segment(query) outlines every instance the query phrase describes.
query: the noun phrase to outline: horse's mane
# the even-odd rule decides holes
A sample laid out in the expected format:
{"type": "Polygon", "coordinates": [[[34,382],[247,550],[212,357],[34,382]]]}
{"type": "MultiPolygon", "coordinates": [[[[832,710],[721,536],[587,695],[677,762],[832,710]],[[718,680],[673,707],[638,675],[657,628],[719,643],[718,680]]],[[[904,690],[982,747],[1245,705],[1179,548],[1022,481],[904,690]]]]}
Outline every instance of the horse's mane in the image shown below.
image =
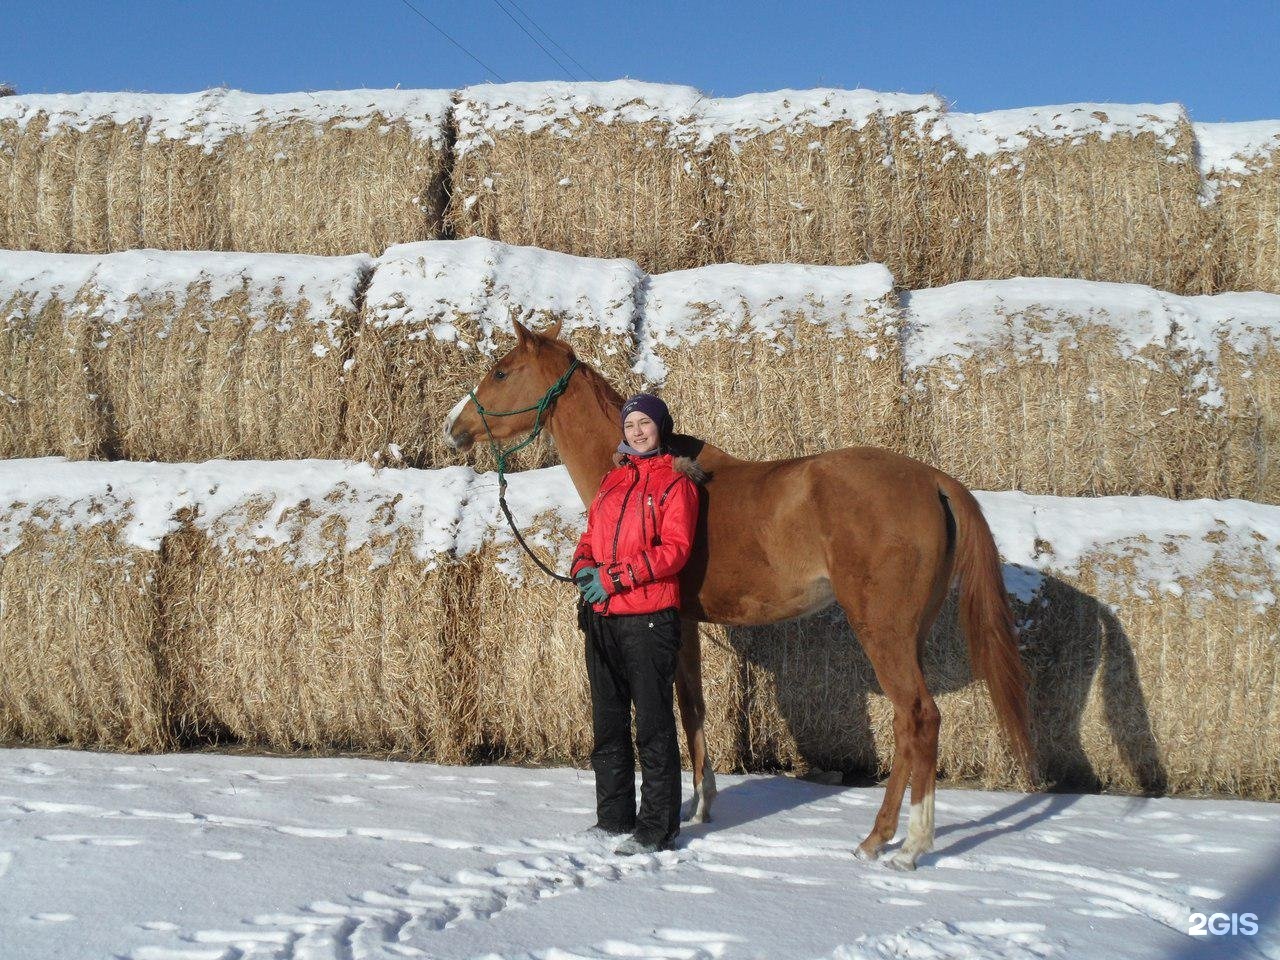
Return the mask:
{"type": "MultiPolygon", "coordinates": [[[[603,375],[581,357],[577,357],[582,373],[591,389],[593,397],[602,410],[607,412],[611,410],[620,410],[625,400],[603,375]]],[[[577,356],[570,347],[572,356],[577,356]]]]}

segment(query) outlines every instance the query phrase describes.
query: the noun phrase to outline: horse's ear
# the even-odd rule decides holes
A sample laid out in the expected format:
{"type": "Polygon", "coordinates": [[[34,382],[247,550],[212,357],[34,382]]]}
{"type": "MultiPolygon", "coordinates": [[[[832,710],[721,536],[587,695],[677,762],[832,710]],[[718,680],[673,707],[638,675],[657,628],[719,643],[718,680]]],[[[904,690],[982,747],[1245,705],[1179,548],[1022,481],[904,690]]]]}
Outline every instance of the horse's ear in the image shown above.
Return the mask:
{"type": "Polygon", "coordinates": [[[534,334],[530,331],[518,320],[513,319],[514,329],[517,340],[521,347],[527,346],[534,338],[534,334]]]}
{"type": "Polygon", "coordinates": [[[558,338],[561,331],[563,321],[558,317],[551,326],[546,329],[543,334],[547,339],[554,340],[558,338]]]}

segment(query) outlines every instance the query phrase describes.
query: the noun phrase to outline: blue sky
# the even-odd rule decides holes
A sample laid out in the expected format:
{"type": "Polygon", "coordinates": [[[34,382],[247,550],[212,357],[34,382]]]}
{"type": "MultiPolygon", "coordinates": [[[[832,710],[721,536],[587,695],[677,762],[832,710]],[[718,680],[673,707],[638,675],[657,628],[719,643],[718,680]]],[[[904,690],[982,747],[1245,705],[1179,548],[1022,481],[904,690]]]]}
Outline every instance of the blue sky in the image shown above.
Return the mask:
{"type": "MultiPolygon", "coordinates": [[[[408,0],[505,80],[568,79],[568,75],[519,30],[502,8],[527,14],[597,79],[630,78],[690,84],[715,95],[823,85],[940,94],[960,110],[976,111],[1076,101],[1183,102],[1197,121],[1280,118],[1280,84],[1274,64],[1280,44],[1280,0],[1137,2],[920,3],[683,2],[631,3],[541,0],[408,0]]],[[[36,3],[0,0],[0,79],[30,93],[96,90],[187,92],[221,84],[256,92],[375,87],[451,87],[494,78],[398,0],[44,0],[36,3]]],[[[527,23],[527,27],[581,79],[581,72],[527,23]]]]}

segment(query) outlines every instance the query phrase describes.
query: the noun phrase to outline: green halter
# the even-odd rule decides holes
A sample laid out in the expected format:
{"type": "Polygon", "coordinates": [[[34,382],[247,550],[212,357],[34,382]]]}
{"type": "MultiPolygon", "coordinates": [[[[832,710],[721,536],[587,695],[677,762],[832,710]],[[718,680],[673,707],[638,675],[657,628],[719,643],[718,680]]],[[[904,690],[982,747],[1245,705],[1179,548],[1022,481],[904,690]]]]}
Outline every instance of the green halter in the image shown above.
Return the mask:
{"type": "Polygon", "coordinates": [[[517,540],[525,551],[544,572],[555,579],[572,583],[572,578],[558,574],[548,568],[528,547],[516,526],[505,500],[506,481],[505,470],[507,457],[529,444],[540,434],[547,409],[566,389],[571,376],[580,363],[576,356],[565,373],[550,387],[538,402],[533,405],[513,411],[496,411],[486,410],[477,398],[475,390],[469,391],[469,397],[475,405],[486,431],[491,450],[497,460],[499,484],[499,502],[517,540]],[[487,417],[518,415],[530,411],[537,411],[533,429],[528,437],[511,447],[502,449],[492,434],[487,417]]]}

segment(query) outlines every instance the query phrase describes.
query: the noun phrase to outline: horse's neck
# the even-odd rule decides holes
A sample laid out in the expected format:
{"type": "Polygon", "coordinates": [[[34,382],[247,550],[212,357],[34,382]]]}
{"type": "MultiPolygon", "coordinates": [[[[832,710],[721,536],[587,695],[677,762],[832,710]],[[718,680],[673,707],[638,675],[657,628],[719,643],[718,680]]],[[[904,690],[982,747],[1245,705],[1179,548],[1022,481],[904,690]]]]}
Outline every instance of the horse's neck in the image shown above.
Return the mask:
{"type": "Polygon", "coordinates": [[[613,467],[612,457],[621,436],[619,421],[621,406],[611,411],[603,409],[596,399],[594,390],[585,380],[575,377],[556,404],[547,426],[554,439],[560,458],[567,468],[584,504],[590,503],[604,474],[613,467]]]}

